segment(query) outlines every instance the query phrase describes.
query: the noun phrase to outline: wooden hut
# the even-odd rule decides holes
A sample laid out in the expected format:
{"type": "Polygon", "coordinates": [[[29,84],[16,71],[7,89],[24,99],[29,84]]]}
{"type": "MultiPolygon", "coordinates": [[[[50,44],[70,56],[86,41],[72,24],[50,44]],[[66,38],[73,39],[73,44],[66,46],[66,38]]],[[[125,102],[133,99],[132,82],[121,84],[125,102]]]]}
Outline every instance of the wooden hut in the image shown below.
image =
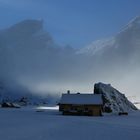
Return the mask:
{"type": "Polygon", "coordinates": [[[99,94],[79,94],[81,93],[74,94],[70,94],[70,92],[66,93],[68,94],[62,94],[62,95],[59,105],[59,112],[60,110],[63,114],[64,115],[81,115],[98,116],[102,116],[102,104],[103,106],[102,96],[99,94]]]}

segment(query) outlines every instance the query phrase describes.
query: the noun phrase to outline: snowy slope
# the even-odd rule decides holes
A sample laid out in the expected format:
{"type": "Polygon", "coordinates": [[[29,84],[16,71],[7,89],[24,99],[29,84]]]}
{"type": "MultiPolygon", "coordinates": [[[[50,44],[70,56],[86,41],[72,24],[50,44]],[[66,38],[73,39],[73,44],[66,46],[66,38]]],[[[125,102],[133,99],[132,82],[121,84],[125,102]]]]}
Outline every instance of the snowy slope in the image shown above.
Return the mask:
{"type": "Polygon", "coordinates": [[[104,39],[95,41],[91,43],[91,44],[84,48],[80,49],[77,53],[77,54],[81,54],[94,55],[100,55],[105,51],[103,50],[109,48],[113,46],[115,42],[115,40],[112,36],[112,38],[104,39]]]}
{"type": "Polygon", "coordinates": [[[139,111],[131,113],[127,116],[120,116],[112,115],[100,117],[68,116],[63,116],[59,114],[58,110],[49,108],[44,111],[46,112],[34,112],[37,110],[34,108],[23,108],[21,109],[0,109],[0,131],[0,139],[5,140],[113,140],[139,140],[140,138],[140,113],[139,111]]]}
{"type": "Polygon", "coordinates": [[[125,112],[137,110],[137,108],[126,98],[124,94],[121,93],[110,85],[111,84],[98,83],[96,85],[95,83],[94,89],[94,93],[97,94],[102,94],[104,104],[104,108],[103,106],[105,112],[125,112]]]}
{"type": "Polygon", "coordinates": [[[89,45],[84,48],[80,49],[77,53],[89,55],[95,55],[100,54],[104,55],[104,53],[107,54],[114,51],[119,54],[120,53],[122,53],[118,51],[120,50],[124,50],[121,52],[124,54],[124,52],[131,53],[131,54],[138,49],[139,49],[140,41],[140,16],[138,16],[132,20],[118,33],[114,36],[109,38],[98,40],[93,42],[89,45]],[[133,52],[130,52],[131,51],[133,52]]]}

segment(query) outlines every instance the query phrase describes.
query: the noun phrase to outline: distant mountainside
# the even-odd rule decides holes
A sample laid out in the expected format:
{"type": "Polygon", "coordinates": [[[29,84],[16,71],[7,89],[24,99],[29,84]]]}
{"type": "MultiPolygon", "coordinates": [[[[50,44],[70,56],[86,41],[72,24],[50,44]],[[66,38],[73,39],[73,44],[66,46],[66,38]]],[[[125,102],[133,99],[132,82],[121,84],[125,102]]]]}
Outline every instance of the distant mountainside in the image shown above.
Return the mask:
{"type": "MultiPolygon", "coordinates": [[[[111,68],[115,68],[115,69],[119,66],[125,66],[128,68],[131,64],[133,67],[138,66],[139,66],[140,56],[140,17],[138,16],[131,21],[118,33],[114,36],[113,37],[101,40],[98,40],[92,43],[88,46],[79,50],[77,53],[80,54],[86,55],[91,57],[93,60],[94,61],[94,59],[98,61],[98,65],[100,65],[104,67],[109,66],[111,66],[111,68]],[[104,64],[105,62],[105,66],[104,64]]],[[[92,63],[95,64],[94,62],[92,63]]]]}
{"type": "Polygon", "coordinates": [[[112,112],[126,112],[136,110],[138,109],[126,98],[124,94],[121,93],[110,85],[111,84],[98,83],[94,85],[94,93],[97,94],[102,94],[103,102],[103,109],[104,111],[109,113],[112,112]]]}
{"type": "Polygon", "coordinates": [[[3,103],[15,103],[21,105],[44,105],[57,104],[58,98],[58,96],[51,94],[49,94],[49,93],[43,96],[38,94],[34,94],[31,92],[23,88],[22,85],[20,88],[22,89],[11,89],[6,85],[5,87],[4,83],[1,82],[0,85],[0,106],[3,103]]]}
{"type": "Polygon", "coordinates": [[[44,29],[43,25],[43,21],[37,20],[25,20],[10,27],[6,29],[0,31],[0,67],[1,65],[0,74],[0,81],[4,82],[9,85],[12,86],[16,83],[16,85],[21,85],[25,87],[26,88],[31,87],[31,83],[32,83],[34,88],[37,86],[34,86],[42,81],[43,81],[43,83],[51,79],[51,80],[58,79],[57,77],[61,77],[66,74],[65,69],[69,68],[69,62],[72,61],[70,58],[74,51],[74,50],[71,46],[62,47],[56,44],[50,34],[44,29]]]}
{"type": "Polygon", "coordinates": [[[42,20],[25,20],[10,27],[6,29],[0,31],[0,81],[4,83],[5,91],[9,93],[9,90],[12,94],[16,93],[20,93],[42,94],[40,95],[49,94],[54,94],[64,92],[68,89],[71,89],[76,91],[81,90],[79,91],[87,92],[88,87],[88,83],[99,81],[107,81],[112,83],[112,81],[117,85],[122,86],[121,88],[126,90],[130,95],[134,93],[138,94],[140,90],[137,85],[140,81],[138,76],[140,72],[140,63],[139,65],[140,57],[140,17],[137,17],[129,23],[118,33],[114,36],[106,39],[94,41],[94,42],[84,48],[76,49],[69,46],[61,46],[56,43],[51,35],[44,29],[42,20]]]}
{"type": "Polygon", "coordinates": [[[85,57],[84,62],[83,60],[84,66],[83,67],[87,68],[88,73],[89,77],[90,80],[94,79],[96,81],[118,81],[118,83],[116,84],[123,83],[125,86],[127,82],[127,84],[132,87],[134,92],[139,92],[140,90],[136,85],[140,81],[137,75],[139,75],[140,69],[140,63],[139,65],[140,57],[140,15],[129,22],[122,30],[112,37],[95,41],[93,42],[89,45],[83,48],[80,49],[75,53],[83,57],[85,57]]]}
{"type": "Polygon", "coordinates": [[[138,52],[136,51],[140,50],[139,45],[140,47],[140,15],[132,20],[118,33],[114,36],[110,38],[99,40],[92,42],[91,44],[84,48],[80,49],[77,53],[91,55],[103,55],[111,53],[115,53],[119,56],[123,55],[124,57],[128,55],[128,56],[133,54],[133,52],[138,52]]]}

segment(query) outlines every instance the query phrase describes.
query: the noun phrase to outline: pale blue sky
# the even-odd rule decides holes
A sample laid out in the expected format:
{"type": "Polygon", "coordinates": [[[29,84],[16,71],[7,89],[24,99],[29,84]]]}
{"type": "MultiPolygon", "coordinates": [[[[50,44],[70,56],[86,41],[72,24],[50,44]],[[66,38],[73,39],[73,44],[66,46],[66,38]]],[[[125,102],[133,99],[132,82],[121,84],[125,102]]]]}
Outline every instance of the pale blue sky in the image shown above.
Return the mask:
{"type": "Polygon", "coordinates": [[[74,47],[83,47],[89,44],[94,40],[109,37],[116,34],[130,20],[136,16],[140,15],[140,0],[0,0],[0,29],[5,28],[13,24],[23,20],[32,18],[33,19],[44,19],[44,23],[45,29],[51,33],[57,43],[62,45],[69,44],[74,47]]]}

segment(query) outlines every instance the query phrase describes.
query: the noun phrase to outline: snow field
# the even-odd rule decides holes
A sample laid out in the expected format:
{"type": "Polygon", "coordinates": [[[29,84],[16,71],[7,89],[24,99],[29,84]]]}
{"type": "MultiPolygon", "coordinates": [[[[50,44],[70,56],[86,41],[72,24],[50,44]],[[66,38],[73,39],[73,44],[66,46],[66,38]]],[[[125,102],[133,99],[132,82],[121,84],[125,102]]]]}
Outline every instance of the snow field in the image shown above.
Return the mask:
{"type": "Polygon", "coordinates": [[[133,140],[139,140],[140,138],[140,111],[132,112],[131,114],[130,112],[128,116],[108,115],[104,115],[103,117],[98,117],[76,116],[64,116],[59,113],[58,108],[54,107],[55,108],[48,107],[50,108],[44,108],[24,107],[26,108],[16,109],[0,109],[0,140],[133,140]]]}

